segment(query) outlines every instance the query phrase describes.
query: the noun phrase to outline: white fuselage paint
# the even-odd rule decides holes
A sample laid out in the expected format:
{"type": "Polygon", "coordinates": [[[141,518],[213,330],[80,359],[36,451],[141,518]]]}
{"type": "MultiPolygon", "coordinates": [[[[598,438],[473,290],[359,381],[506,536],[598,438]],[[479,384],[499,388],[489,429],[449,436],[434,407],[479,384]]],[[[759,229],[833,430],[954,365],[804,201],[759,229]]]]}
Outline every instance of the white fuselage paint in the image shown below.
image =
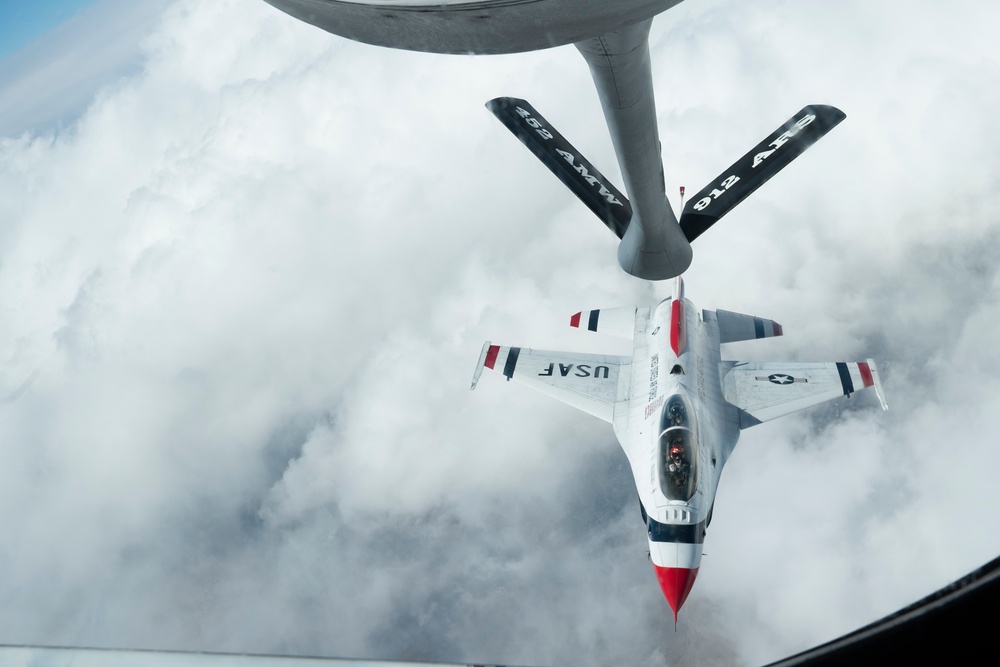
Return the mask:
{"type": "MultiPolygon", "coordinates": [[[[723,468],[739,437],[738,412],[722,397],[720,342],[718,326],[713,316],[705,320],[701,311],[683,297],[682,282],[678,279],[674,296],[663,301],[654,309],[641,309],[636,313],[630,398],[616,405],[613,424],[615,432],[631,465],[641,503],[646,514],[661,524],[693,526],[708,521],[723,468]],[[696,491],[688,501],[669,500],[659,486],[657,463],[662,407],[672,394],[685,395],[693,409],[698,438],[696,491]],[[671,339],[673,301],[678,299],[682,302],[684,344],[676,354],[671,339]]],[[[650,541],[650,557],[654,564],[663,567],[699,568],[702,543],[650,541]]]]}

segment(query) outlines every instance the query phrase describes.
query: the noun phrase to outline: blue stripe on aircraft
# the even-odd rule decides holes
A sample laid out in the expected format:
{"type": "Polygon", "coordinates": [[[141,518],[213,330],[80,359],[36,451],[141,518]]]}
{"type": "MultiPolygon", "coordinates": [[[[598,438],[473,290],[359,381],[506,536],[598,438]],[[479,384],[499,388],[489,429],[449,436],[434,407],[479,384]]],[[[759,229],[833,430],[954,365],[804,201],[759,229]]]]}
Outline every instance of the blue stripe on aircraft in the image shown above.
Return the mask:
{"type": "Polygon", "coordinates": [[[504,367],[503,374],[507,379],[508,381],[512,378],[517,362],[521,348],[519,347],[511,347],[508,354],[504,367]]]}
{"type": "Polygon", "coordinates": [[[663,524],[650,517],[647,520],[647,531],[650,540],[656,542],[666,542],[692,544],[703,544],[706,525],[705,521],[692,525],[663,524]]]}
{"type": "Polygon", "coordinates": [[[844,395],[849,396],[854,392],[854,385],[847,364],[843,362],[837,362],[836,365],[842,384],[844,392],[844,395]]]}

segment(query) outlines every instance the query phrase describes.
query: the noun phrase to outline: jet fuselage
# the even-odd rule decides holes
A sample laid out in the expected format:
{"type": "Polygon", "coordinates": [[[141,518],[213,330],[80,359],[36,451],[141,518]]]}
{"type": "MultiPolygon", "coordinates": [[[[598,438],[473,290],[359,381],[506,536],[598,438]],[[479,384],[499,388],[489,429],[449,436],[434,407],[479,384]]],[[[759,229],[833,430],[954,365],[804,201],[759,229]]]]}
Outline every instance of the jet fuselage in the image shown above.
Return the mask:
{"type": "Polygon", "coordinates": [[[649,540],[649,551],[661,588],[676,615],[697,576],[706,528],[710,519],[721,472],[739,437],[738,410],[723,399],[720,377],[720,343],[718,327],[714,319],[705,319],[702,312],[684,297],[682,281],[677,279],[674,295],[653,308],[636,312],[630,398],[626,413],[617,405],[613,427],[630,463],[638,491],[649,540]]]}

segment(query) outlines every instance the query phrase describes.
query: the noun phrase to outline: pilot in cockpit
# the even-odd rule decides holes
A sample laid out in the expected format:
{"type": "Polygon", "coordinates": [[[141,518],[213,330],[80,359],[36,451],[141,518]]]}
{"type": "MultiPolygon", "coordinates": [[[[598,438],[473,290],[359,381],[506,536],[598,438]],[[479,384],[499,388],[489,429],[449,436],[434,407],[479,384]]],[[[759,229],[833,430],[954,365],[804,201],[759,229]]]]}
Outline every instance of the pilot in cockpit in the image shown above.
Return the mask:
{"type": "Polygon", "coordinates": [[[668,406],[667,417],[668,423],[665,427],[679,426],[684,424],[686,415],[685,416],[683,406],[679,403],[674,403],[668,406]]]}
{"type": "Polygon", "coordinates": [[[670,462],[668,466],[669,473],[678,473],[682,471],[684,466],[683,455],[684,452],[683,447],[678,440],[670,446],[669,452],[670,462]]]}

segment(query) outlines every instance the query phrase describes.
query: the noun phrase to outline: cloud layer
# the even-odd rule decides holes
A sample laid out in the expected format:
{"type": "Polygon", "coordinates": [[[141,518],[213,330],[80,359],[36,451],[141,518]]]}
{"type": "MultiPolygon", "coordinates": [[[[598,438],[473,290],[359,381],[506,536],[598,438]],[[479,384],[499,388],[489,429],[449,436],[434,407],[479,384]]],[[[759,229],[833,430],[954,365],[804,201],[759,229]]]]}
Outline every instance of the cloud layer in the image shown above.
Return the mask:
{"type": "Polygon", "coordinates": [[[786,338],[731,346],[731,358],[819,360],[878,358],[893,411],[884,415],[868,395],[748,430],[726,470],[701,572],[676,634],[650,569],[630,472],[610,427],[489,376],[472,395],[467,384],[482,341],[622,353],[620,341],[587,339],[563,325],[581,308],[653,302],[666,288],[629,278],[616,267],[614,238],[480,107],[503,93],[527,98],[608,174],[615,161],[586,67],[572,48],[490,59],[402,53],[353,44],[297,22],[261,2],[171,3],[143,40],[140,70],[106,82],[80,114],[57,130],[8,133],[0,144],[0,395],[17,398],[0,406],[0,642],[126,646],[506,663],[759,664],[824,641],[914,601],[1000,552],[995,525],[997,370],[1000,140],[989,122],[1000,107],[1000,66],[993,55],[994,10],[975,4],[831,2],[687,2],[654,21],[652,48],[668,184],[694,190],[806,103],[833,103],[849,113],[845,123],[698,241],[686,288],[699,305],[751,312],[781,321],[786,338]]]}

